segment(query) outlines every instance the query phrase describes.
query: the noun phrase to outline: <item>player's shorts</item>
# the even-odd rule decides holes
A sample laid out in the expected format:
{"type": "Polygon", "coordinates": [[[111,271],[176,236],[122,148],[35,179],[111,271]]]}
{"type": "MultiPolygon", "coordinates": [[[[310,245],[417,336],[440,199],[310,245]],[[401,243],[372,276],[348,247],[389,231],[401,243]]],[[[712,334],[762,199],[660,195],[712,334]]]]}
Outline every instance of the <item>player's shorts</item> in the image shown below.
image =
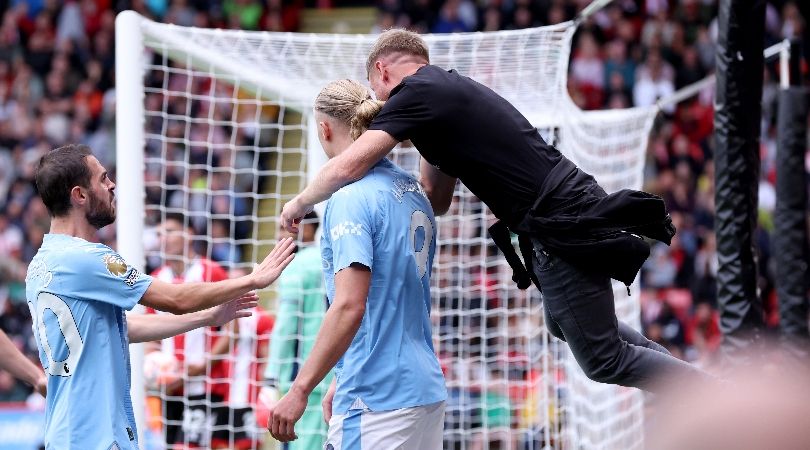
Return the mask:
{"type": "Polygon", "coordinates": [[[333,415],[330,421],[327,440],[324,446],[324,450],[438,450],[442,450],[445,402],[443,401],[429,405],[378,412],[363,410],[350,410],[346,415],[333,415]]]}
{"type": "Polygon", "coordinates": [[[234,408],[225,406],[218,409],[217,414],[217,419],[211,442],[212,448],[247,449],[259,448],[260,443],[260,437],[264,430],[258,430],[253,409],[252,407],[234,408]]]}
{"type": "Polygon", "coordinates": [[[166,429],[166,443],[171,444],[170,448],[182,449],[189,448],[209,448],[214,426],[217,421],[217,414],[218,404],[223,404],[223,398],[216,394],[190,395],[182,400],[174,400],[178,397],[165,401],[165,413],[168,425],[166,429]]]}

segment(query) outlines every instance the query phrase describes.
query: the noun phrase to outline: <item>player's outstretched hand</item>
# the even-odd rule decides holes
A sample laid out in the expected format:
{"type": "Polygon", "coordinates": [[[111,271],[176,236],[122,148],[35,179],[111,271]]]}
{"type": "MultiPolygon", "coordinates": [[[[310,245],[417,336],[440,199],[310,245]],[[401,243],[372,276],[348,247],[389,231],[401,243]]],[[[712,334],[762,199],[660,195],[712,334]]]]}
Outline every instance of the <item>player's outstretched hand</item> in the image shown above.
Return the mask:
{"type": "Polygon", "coordinates": [[[257,288],[259,289],[267,287],[277,279],[283,270],[294,259],[295,244],[293,238],[284,238],[277,243],[275,247],[267,256],[254,270],[251,275],[257,288]]]}
{"type": "Polygon", "coordinates": [[[274,405],[269,410],[268,429],[273,437],[281,442],[289,442],[297,439],[294,429],[295,424],[301,417],[306,409],[308,397],[304,395],[298,390],[293,388],[274,405]]]}
{"type": "Polygon", "coordinates": [[[284,205],[280,217],[281,227],[285,230],[291,233],[298,233],[300,223],[304,216],[313,210],[313,205],[308,205],[301,202],[298,196],[284,205]]]}
{"type": "Polygon", "coordinates": [[[220,327],[235,319],[243,317],[247,317],[251,315],[251,310],[258,305],[258,296],[255,292],[251,291],[237,298],[216,307],[212,308],[207,311],[209,317],[207,321],[208,326],[215,327],[220,327]]]}

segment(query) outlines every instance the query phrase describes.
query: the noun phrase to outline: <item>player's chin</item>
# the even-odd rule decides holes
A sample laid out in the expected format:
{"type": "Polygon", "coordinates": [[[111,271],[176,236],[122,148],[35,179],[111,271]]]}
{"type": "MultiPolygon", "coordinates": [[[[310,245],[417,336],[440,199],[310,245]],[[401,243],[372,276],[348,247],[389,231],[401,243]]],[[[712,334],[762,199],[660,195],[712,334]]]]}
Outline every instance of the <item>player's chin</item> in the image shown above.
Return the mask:
{"type": "Polygon", "coordinates": [[[108,211],[105,220],[109,224],[111,224],[115,222],[117,214],[116,213],[116,209],[113,205],[108,211]]]}

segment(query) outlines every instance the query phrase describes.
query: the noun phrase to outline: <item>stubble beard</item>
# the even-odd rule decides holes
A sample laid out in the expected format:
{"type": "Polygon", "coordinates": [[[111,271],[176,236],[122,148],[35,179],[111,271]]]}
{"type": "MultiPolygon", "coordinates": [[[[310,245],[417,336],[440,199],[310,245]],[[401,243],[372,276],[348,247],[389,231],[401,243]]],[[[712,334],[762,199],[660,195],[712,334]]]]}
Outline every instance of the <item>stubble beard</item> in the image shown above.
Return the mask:
{"type": "Polygon", "coordinates": [[[110,201],[105,201],[91,192],[90,195],[90,209],[85,214],[86,219],[92,226],[98,230],[114,222],[116,217],[115,211],[110,201]]]}

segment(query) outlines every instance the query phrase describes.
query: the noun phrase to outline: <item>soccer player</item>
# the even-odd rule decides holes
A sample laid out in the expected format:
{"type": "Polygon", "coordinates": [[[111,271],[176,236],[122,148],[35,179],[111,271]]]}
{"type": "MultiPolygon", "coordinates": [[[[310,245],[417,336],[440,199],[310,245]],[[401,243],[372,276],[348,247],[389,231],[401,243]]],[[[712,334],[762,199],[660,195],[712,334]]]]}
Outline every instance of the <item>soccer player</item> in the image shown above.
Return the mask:
{"type": "MultiPolygon", "coordinates": [[[[38,191],[51,217],[50,232],[30,264],[26,279],[26,295],[32,312],[35,334],[42,364],[49,376],[44,439],[46,449],[138,449],[137,433],[130,395],[129,343],[157,340],[170,335],[162,331],[178,332],[172,324],[177,317],[126,317],[123,310],[130,310],[138,303],[155,309],[179,314],[204,310],[271,284],[292,259],[293,241],[288,239],[281,241],[250,275],[214,283],[167,283],[143,274],[125,262],[116,252],[96,241],[96,230],[114,222],[116,209],[114,192],[115,184],[87,146],[67,145],[51,151],[40,159],[35,176],[38,191]]],[[[255,295],[248,306],[256,305],[255,295]]]]}
{"type": "MultiPolygon", "coordinates": [[[[432,209],[419,182],[386,159],[382,159],[361,179],[340,189],[327,204],[321,246],[326,287],[330,305],[312,351],[288,392],[271,410],[269,426],[272,435],[283,442],[297,438],[294,426],[306,408],[308,395],[336,363],[335,378],[323,403],[324,414],[330,425],[325,449],[396,449],[433,450],[442,449],[445,401],[447,394],[443,375],[433,348],[429,315],[431,303],[429,283],[435,247],[436,231],[432,209]]],[[[382,104],[372,99],[366,88],[354,81],[342,80],[328,84],[316,98],[315,109],[321,143],[328,157],[338,157],[366,128],[382,104]]]]}
{"type": "Polygon", "coordinates": [[[270,336],[275,324],[273,316],[257,305],[250,317],[240,318],[232,323],[235,336],[232,354],[228,361],[227,368],[228,383],[225,400],[226,406],[218,410],[215,430],[212,437],[211,448],[218,449],[249,450],[260,448],[263,435],[264,424],[258,425],[256,416],[259,391],[262,384],[264,366],[267,358],[270,336]]]}
{"type": "Polygon", "coordinates": [[[530,279],[542,287],[547,325],[552,334],[566,341],[586,375],[595,381],[652,389],[662,375],[682,379],[705,375],[616,319],[610,278],[631,284],[649,253],[649,246],[638,234],[669,243],[675,232],[661,199],[650,194],[627,189],[608,196],[592,176],[582,171],[542,138],[534,127],[515,107],[490,89],[461,74],[430,65],[428,47],[419,35],[398,28],[382,33],[371,50],[366,66],[369,81],[378,99],[387,101],[367,131],[340,155],[327,162],[309,186],[283,207],[281,225],[293,231],[297,220],[319,202],[326,199],[343,186],[362,177],[400,141],[411,140],[422,156],[421,181],[438,215],[448,211],[457,177],[506,225],[493,229],[493,235],[510,261],[522,288],[528,287],[530,279]],[[521,237],[525,263],[521,263],[510,243],[506,227],[521,237]]]}
{"type": "MultiPolygon", "coordinates": [[[[160,395],[165,423],[165,439],[170,448],[199,447],[210,447],[213,425],[218,421],[217,416],[220,412],[228,414],[223,402],[227,391],[225,359],[230,348],[229,335],[214,328],[200,327],[159,342],[155,349],[176,358],[185,377],[164,387],[160,395]]],[[[185,216],[178,214],[168,214],[158,228],[162,252],[166,259],[165,264],[154,271],[152,277],[168,283],[201,282],[215,282],[228,279],[228,274],[219,264],[198,254],[194,247],[192,237],[194,232],[185,216]]],[[[154,314],[159,312],[147,307],[146,314],[154,314]]]]}
{"type": "MultiPolygon", "coordinates": [[[[279,304],[276,314],[276,322],[270,342],[270,351],[265,376],[267,386],[262,389],[262,398],[267,407],[272,407],[280,396],[288,392],[303,362],[310,354],[326,310],[326,300],[323,284],[323,275],[320,250],[314,239],[319,226],[317,213],[312,212],[305,217],[301,227],[301,240],[295,259],[280,277],[277,283],[279,295],[279,304]]],[[[287,450],[305,450],[323,447],[327,432],[320,405],[327,391],[332,378],[330,373],[311,391],[309,405],[298,423],[298,439],[287,444],[287,450]]]]}
{"type": "Polygon", "coordinates": [[[38,367],[22,353],[2,330],[0,330],[0,370],[6,370],[13,376],[29,384],[42,395],[45,396],[47,388],[47,378],[42,370],[38,367]]]}

